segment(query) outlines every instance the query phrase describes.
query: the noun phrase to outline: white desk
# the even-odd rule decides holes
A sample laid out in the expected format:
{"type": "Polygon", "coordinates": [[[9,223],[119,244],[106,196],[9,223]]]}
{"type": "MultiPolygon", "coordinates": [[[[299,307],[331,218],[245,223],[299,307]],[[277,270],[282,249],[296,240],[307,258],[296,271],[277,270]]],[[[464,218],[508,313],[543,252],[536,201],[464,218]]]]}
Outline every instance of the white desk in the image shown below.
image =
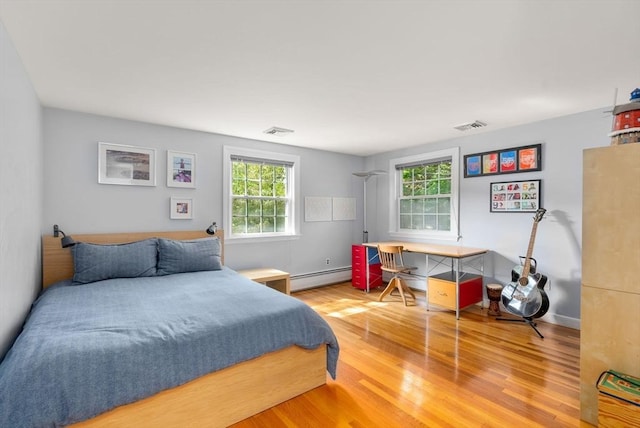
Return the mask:
{"type": "MultiPolygon", "coordinates": [[[[427,277],[426,282],[427,290],[426,294],[427,302],[427,311],[429,308],[429,256],[435,256],[444,259],[451,259],[452,263],[451,269],[455,278],[456,296],[455,308],[456,314],[456,319],[459,319],[460,307],[460,295],[461,265],[462,260],[479,256],[483,256],[489,251],[488,249],[458,246],[396,241],[388,241],[383,242],[378,242],[364,243],[363,245],[376,248],[379,244],[388,245],[401,245],[404,251],[409,252],[424,254],[426,258],[426,263],[427,277]]],[[[479,270],[483,277],[484,259],[479,270]]],[[[442,263],[442,261],[438,261],[436,266],[442,263]]]]}

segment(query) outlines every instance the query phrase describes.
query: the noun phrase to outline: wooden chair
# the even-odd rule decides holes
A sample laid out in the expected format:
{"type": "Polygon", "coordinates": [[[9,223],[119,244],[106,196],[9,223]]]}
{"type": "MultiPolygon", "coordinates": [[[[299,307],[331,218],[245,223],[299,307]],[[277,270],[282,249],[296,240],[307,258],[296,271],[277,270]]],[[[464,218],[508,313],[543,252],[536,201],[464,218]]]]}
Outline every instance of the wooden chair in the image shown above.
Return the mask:
{"type": "Polygon", "coordinates": [[[378,252],[382,270],[393,274],[392,278],[380,296],[378,301],[382,301],[384,297],[397,288],[406,307],[407,303],[405,293],[408,293],[415,301],[416,299],[415,295],[400,276],[403,273],[408,273],[418,268],[411,266],[405,266],[402,259],[402,253],[403,247],[394,245],[378,245],[378,252]]]}

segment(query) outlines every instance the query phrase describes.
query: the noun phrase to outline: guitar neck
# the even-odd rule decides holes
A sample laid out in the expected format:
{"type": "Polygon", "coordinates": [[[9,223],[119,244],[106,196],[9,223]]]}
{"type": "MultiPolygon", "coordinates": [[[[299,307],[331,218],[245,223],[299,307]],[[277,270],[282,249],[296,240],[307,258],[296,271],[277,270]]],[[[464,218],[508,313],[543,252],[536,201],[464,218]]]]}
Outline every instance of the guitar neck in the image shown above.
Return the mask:
{"type": "Polygon", "coordinates": [[[528,278],[530,272],[531,264],[531,259],[533,251],[537,229],[538,223],[536,220],[533,225],[531,233],[528,247],[525,261],[521,277],[528,278]]]}

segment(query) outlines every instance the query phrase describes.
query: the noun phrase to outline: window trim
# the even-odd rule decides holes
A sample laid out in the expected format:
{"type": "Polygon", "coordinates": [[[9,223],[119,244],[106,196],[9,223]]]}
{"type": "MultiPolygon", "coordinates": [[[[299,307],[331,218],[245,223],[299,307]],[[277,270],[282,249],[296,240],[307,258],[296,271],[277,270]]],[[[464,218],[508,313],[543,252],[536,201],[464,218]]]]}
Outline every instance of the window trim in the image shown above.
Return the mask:
{"type": "Polygon", "coordinates": [[[433,239],[457,241],[460,237],[460,212],[459,208],[460,194],[460,150],[458,146],[453,148],[440,150],[432,152],[398,158],[390,159],[389,164],[389,171],[393,172],[390,178],[389,193],[389,235],[394,238],[403,239],[433,239]],[[401,231],[399,225],[399,206],[398,202],[401,186],[401,174],[396,166],[440,160],[444,158],[451,158],[452,163],[451,168],[451,187],[452,191],[451,204],[451,231],[401,231]]]}
{"type": "Polygon", "coordinates": [[[223,146],[223,226],[226,243],[239,242],[259,242],[296,239],[299,237],[300,225],[300,199],[299,195],[300,183],[300,157],[296,155],[231,146],[223,146]],[[231,198],[232,194],[231,166],[233,157],[242,157],[291,164],[290,180],[288,184],[291,197],[291,205],[288,226],[290,233],[265,233],[245,235],[233,235],[231,226],[232,210],[231,198]]]}

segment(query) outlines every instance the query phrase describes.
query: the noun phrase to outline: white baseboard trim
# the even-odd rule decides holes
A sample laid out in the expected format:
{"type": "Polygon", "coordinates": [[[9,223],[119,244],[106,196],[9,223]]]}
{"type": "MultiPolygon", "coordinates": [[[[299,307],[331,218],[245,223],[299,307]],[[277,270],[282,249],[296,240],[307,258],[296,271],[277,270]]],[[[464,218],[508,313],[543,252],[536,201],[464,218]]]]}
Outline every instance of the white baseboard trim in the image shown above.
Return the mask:
{"type": "Polygon", "coordinates": [[[291,275],[291,291],[298,291],[317,287],[341,282],[350,281],[352,276],[351,266],[350,266],[324,271],[312,272],[303,274],[291,275]]]}
{"type": "MultiPolygon", "coordinates": [[[[321,271],[295,275],[291,275],[291,291],[299,291],[303,290],[351,280],[351,266],[339,268],[325,271],[321,271]]],[[[560,315],[553,313],[547,313],[541,319],[542,321],[578,330],[580,330],[580,319],[560,315]]],[[[415,275],[413,278],[409,276],[405,278],[409,286],[416,291],[426,291],[425,278],[415,275]]],[[[489,300],[485,298],[483,301],[483,307],[487,308],[489,305],[489,300]]]]}
{"type": "Polygon", "coordinates": [[[553,324],[559,325],[573,329],[580,330],[580,319],[564,316],[553,313],[546,313],[540,320],[553,324]]]}

